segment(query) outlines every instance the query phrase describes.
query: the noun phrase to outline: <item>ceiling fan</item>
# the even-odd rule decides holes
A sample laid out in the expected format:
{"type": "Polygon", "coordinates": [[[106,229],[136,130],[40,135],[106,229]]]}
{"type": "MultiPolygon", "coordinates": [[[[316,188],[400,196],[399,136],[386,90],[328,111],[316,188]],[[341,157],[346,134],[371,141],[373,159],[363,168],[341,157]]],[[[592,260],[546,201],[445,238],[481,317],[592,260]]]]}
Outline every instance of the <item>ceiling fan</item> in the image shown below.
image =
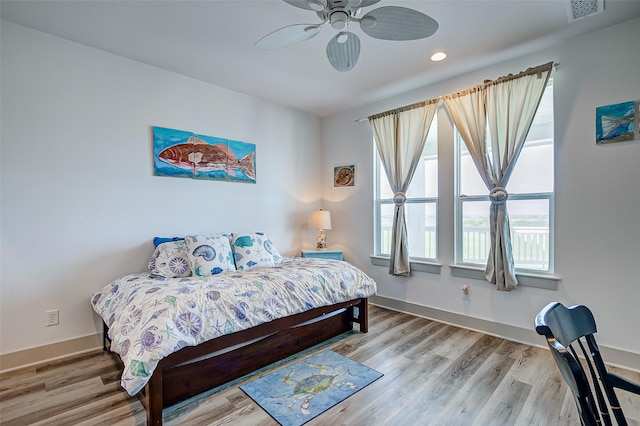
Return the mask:
{"type": "Polygon", "coordinates": [[[434,34],[438,28],[438,23],[432,18],[416,10],[395,6],[384,6],[370,11],[360,18],[358,16],[362,8],[376,4],[381,0],[283,0],[289,4],[304,9],[314,11],[322,22],[315,24],[296,24],[283,27],[268,34],[255,43],[254,47],[261,50],[267,50],[284,47],[308,40],[319,34],[322,25],[329,23],[335,29],[340,31],[327,43],[326,51],[329,62],[338,71],[342,72],[351,70],[356,64],[360,53],[360,38],[349,29],[349,23],[353,22],[358,23],[363,32],[374,38],[386,40],[414,40],[428,37],[434,34]]]}

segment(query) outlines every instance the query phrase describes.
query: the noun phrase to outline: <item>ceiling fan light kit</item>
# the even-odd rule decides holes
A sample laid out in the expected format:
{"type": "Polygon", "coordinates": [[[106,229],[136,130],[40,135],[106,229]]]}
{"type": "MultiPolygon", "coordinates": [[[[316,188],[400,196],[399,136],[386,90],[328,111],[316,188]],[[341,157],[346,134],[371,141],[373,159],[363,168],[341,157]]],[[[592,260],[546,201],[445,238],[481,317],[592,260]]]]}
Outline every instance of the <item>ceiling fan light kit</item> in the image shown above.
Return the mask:
{"type": "Polygon", "coordinates": [[[293,24],[274,31],[263,37],[254,44],[255,49],[268,50],[288,46],[308,40],[316,36],[320,31],[320,26],[330,22],[331,27],[341,31],[328,42],[326,49],[327,57],[331,65],[338,71],[342,72],[351,70],[356,64],[360,53],[360,39],[355,33],[343,30],[348,27],[349,22],[358,23],[362,31],[371,37],[384,40],[404,41],[426,38],[434,34],[438,28],[438,23],[432,18],[416,10],[403,7],[391,6],[380,7],[365,14],[362,18],[358,18],[362,8],[372,6],[382,0],[283,0],[288,4],[304,9],[314,11],[322,22],[315,24],[293,24]]]}
{"type": "Polygon", "coordinates": [[[335,29],[341,30],[345,28],[349,19],[349,15],[345,11],[341,10],[336,11],[331,13],[330,18],[331,26],[335,29]]]}

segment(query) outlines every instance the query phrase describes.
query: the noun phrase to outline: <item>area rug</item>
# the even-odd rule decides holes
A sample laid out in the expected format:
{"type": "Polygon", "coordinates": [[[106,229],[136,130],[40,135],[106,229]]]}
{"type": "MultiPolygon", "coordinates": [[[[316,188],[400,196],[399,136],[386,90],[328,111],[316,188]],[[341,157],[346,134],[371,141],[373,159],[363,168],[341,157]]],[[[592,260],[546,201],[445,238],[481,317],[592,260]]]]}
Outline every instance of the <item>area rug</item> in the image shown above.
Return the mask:
{"type": "Polygon", "coordinates": [[[383,374],[330,350],[326,350],[322,352],[240,386],[243,391],[283,426],[300,426],[362,389],[384,375],[383,374]]]}

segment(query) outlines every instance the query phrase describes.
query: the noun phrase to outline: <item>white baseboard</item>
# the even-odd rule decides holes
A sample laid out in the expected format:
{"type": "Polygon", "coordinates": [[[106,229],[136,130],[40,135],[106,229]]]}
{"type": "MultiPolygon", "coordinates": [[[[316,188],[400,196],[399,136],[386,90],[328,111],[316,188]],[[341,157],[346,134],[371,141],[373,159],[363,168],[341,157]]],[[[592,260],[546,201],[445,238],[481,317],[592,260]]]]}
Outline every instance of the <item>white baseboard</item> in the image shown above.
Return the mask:
{"type": "Polygon", "coordinates": [[[0,355],[0,374],[9,371],[57,360],[79,354],[97,350],[102,348],[102,334],[94,334],[85,336],[51,344],[0,355]]]}
{"type": "MultiPolygon", "coordinates": [[[[499,337],[513,341],[547,349],[545,339],[534,331],[532,318],[532,329],[528,329],[477,318],[390,298],[379,296],[373,296],[368,299],[371,304],[385,308],[433,320],[499,337]]],[[[640,373],[640,354],[619,349],[598,345],[604,359],[608,364],[640,373]]]]}
{"type": "MultiPolygon", "coordinates": [[[[533,330],[533,325],[531,330],[519,327],[467,316],[460,314],[394,299],[378,296],[373,296],[368,299],[371,304],[401,312],[481,332],[506,339],[538,347],[547,348],[544,339],[533,330]]],[[[0,355],[0,373],[60,359],[102,348],[102,334],[94,334],[56,343],[0,355]]],[[[601,353],[608,364],[634,371],[640,373],[640,354],[600,345],[601,353]]]]}

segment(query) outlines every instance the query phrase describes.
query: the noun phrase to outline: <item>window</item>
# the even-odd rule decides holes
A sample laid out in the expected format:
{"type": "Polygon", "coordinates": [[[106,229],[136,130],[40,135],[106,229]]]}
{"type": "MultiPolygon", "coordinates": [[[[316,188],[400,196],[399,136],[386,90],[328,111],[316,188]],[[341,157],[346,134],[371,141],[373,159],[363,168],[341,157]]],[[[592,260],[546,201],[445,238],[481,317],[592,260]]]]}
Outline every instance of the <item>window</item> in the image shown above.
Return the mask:
{"type": "MultiPolygon", "coordinates": [[[[421,157],[421,160],[416,170],[409,188],[406,194],[407,198],[405,209],[410,258],[415,259],[437,260],[437,201],[438,179],[437,136],[437,117],[434,116],[421,157]]],[[[393,192],[390,187],[387,176],[377,151],[374,145],[376,182],[375,191],[375,251],[376,255],[389,256],[391,249],[391,240],[393,216],[394,212],[393,192]]]]}
{"type": "MultiPolygon", "coordinates": [[[[554,181],[553,92],[552,79],[549,80],[532,125],[507,187],[509,195],[507,203],[510,225],[514,262],[517,271],[553,272],[553,225],[554,181]]],[[[487,189],[476,168],[461,137],[456,133],[456,241],[456,263],[486,266],[490,246],[489,215],[490,202],[487,189]]]]}

